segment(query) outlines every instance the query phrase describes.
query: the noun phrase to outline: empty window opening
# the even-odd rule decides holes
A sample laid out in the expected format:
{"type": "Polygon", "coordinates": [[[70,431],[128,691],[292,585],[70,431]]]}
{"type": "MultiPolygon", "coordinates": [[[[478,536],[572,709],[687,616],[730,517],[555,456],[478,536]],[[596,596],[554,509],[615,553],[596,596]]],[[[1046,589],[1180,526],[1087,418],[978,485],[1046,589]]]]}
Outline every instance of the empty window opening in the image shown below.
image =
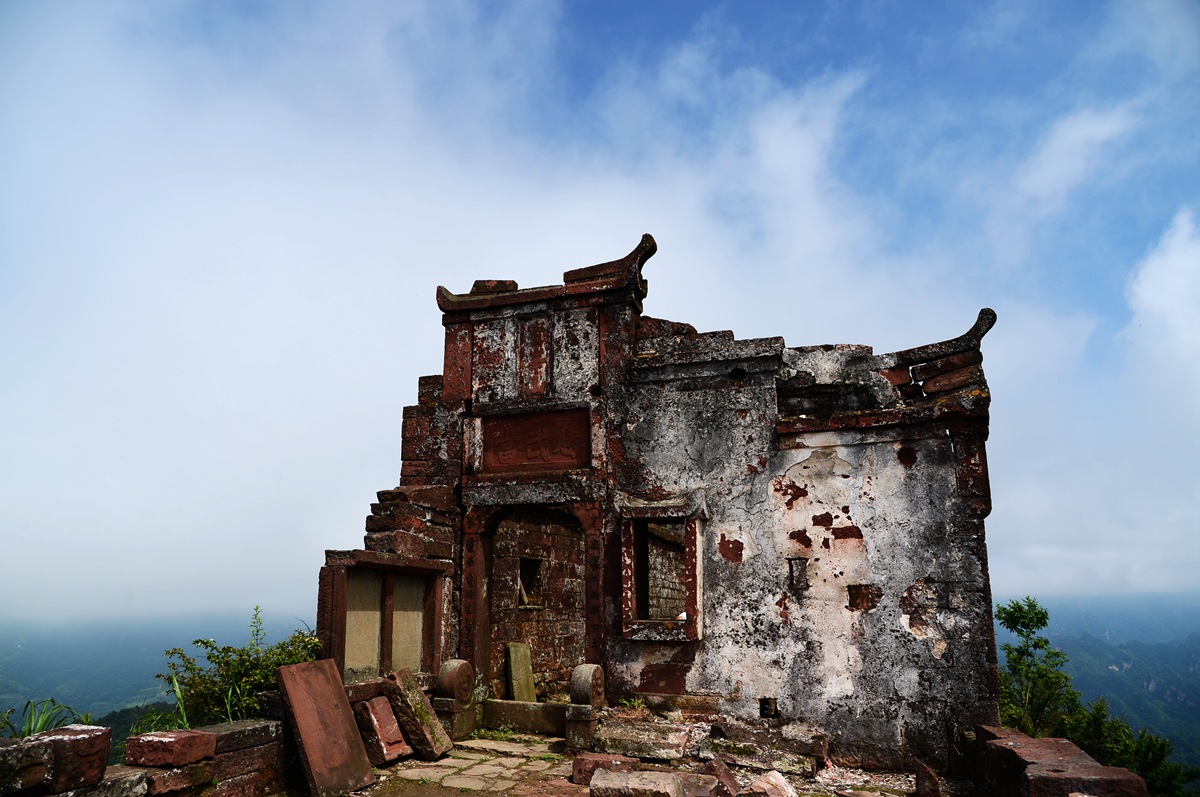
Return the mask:
{"type": "Polygon", "coordinates": [[[518,606],[540,607],[542,605],[541,560],[529,558],[519,558],[518,585],[518,606]]]}
{"type": "Polygon", "coordinates": [[[780,715],[777,703],[777,698],[769,697],[761,697],[759,702],[760,704],[760,718],[778,718],[780,715]]]}
{"type": "Polygon", "coordinates": [[[635,589],[636,620],[686,620],[687,601],[684,534],[685,524],[684,520],[638,521],[635,530],[635,589]]]}

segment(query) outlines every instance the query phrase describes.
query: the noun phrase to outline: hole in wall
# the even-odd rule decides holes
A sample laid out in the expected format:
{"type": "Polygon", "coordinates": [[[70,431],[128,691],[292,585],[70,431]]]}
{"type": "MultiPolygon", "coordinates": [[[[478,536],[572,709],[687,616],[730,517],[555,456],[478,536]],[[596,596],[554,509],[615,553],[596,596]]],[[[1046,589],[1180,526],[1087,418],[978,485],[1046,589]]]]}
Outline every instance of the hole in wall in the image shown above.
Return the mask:
{"type": "Polygon", "coordinates": [[[518,606],[541,606],[542,600],[541,567],[542,560],[527,558],[519,558],[518,587],[518,606]]]}
{"type": "Polygon", "coordinates": [[[780,716],[777,703],[777,698],[769,697],[761,697],[759,701],[759,710],[761,718],[777,718],[780,716]]]}
{"type": "Polygon", "coordinates": [[[735,367],[730,372],[729,376],[736,384],[740,384],[746,377],[747,373],[745,369],[741,367],[735,367]]]}
{"type": "Polygon", "coordinates": [[[594,397],[600,397],[604,395],[604,389],[598,384],[594,384],[589,390],[590,395],[594,397]]]}

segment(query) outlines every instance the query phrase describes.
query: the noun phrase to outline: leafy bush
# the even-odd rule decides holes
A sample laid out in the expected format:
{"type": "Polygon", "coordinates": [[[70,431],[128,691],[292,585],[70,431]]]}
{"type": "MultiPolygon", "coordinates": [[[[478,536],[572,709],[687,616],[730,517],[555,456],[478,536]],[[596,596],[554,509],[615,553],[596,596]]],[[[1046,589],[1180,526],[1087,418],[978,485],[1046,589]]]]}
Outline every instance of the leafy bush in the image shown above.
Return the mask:
{"type": "Polygon", "coordinates": [[[260,692],[276,688],[276,669],[280,666],[314,660],[320,652],[320,643],[310,630],[297,630],[285,640],[270,646],[263,645],[266,636],[261,617],[261,607],[256,606],[250,623],[251,641],[244,647],[217,645],[214,640],[198,639],[192,643],[204,653],[204,665],[181,648],[166,650],[168,672],[157,676],[170,686],[177,703],[179,727],[199,726],[257,716],[262,709],[260,692]]]}
{"type": "Polygon", "coordinates": [[[59,703],[53,697],[39,702],[31,700],[27,701],[19,718],[14,723],[12,716],[16,709],[9,708],[0,718],[0,735],[15,738],[23,738],[41,732],[76,722],[90,724],[91,718],[90,713],[80,714],[69,707],[59,703]]]}
{"type": "Polygon", "coordinates": [[[1200,770],[1168,761],[1173,749],[1171,741],[1143,729],[1135,732],[1124,716],[1111,716],[1106,702],[1102,697],[1088,706],[1073,686],[1071,676],[1061,670],[1068,660],[1065,653],[1051,647],[1049,641],[1039,633],[1049,624],[1048,612],[1032,597],[997,607],[995,615],[1001,626],[1017,636],[1018,643],[1001,645],[1007,661],[1000,673],[1000,718],[1003,724],[1033,736],[1057,736],[1069,739],[1103,765],[1124,767],[1143,777],[1151,795],[1167,797],[1184,794],[1185,784],[1200,779],[1200,770]]]}

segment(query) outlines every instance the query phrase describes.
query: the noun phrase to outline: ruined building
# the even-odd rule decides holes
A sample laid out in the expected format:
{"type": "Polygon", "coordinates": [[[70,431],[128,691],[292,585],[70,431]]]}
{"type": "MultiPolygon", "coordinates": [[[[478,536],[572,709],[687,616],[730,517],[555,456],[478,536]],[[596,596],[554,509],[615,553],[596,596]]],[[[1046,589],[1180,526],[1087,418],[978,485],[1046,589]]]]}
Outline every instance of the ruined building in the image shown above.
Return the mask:
{"type": "Polygon", "coordinates": [[[418,404],[404,409],[401,484],[381,493],[368,518],[364,551],[330,551],[321,573],[318,631],[349,682],[403,667],[432,674],[451,657],[471,662],[483,688],[503,698],[506,641],[529,642],[539,693],[554,699],[581,662],[603,665],[610,698],[639,696],[695,714],[719,715],[734,730],[771,730],[784,748],[820,738],[834,761],[872,766],[900,766],[915,758],[944,766],[958,730],[997,722],[997,676],[984,527],[990,504],[986,458],[989,394],[981,367],[980,343],[996,316],[984,309],[969,332],[944,342],[880,356],[860,345],[788,346],[782,338],[744,339],[642,314],[647,285],[641,270],[657,246],[648,235],[621,260],[565,272],[562,284],[522,289],[509,280],[478,280],[468,293],[436,292],[445,330],[444,371],[419,380],[418,404]]]}

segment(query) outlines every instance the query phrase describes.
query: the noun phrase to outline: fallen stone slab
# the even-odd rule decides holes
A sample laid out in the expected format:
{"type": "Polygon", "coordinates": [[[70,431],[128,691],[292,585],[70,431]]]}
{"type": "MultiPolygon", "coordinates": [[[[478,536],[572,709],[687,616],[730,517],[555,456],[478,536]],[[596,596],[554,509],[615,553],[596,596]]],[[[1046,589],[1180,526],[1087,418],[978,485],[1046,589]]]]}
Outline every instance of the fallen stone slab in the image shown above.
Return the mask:
{"type": "Polygon", "coordinates": [[[154,767],[178,767],[214,757],[217,738],[214,734],[202,731],[180,729],[146,733],[128,737],[126,744],[126,763],[131,766],[154,767]]]}
{"type": "Polygon", "coordinates": [[[426,760],[433,760],[441,757],[454,747],[454,743],[440,722],[428,698],[408,668],[402,668],[389,676],[395,686],[389,692],[388,696],[397,720],[408,742],[420,757],[426,760]]]}
{"type": "Polygon", "coordinates": [[[507,674],[511,700],[526,702],[536,702],[537,699],[532,669],[530,648],[528,644],[517,642],[508,642],[506,646],[507,674]]]}
{"type": "Polygon", "coordinates": [[[572,770],[571,781],[576,784],[583,785],[590,785],[594,774],[598,770],[602,769],[615,772],[625,772],[632,771],[639,762],[637,758],[611,754],[585,752],[576,755],[572,762],[572,770]]]}
{"type": "Polygon", "coordinates": [[[712,793],[714,797],[735,797],[740,790],[740,785],[735,777],[724,761],[718,758],[713,758],[705,763],[696,770],[698,773],[715,777],[720,784],[720,788],[712,793]]]}
{"type": "Polygon", "coordinates": [[[590,787],[591,797],[687,797],[681,781],[674,773],[642,771],[634,772],[615,772],[601,769],[594,773],[590,787]]]}
{"type": "Polygon", "coordinates": [[[685,797],[723,797],[726,793],[725,787],[714,776],[690,772],[676,773],[684,789],[685,797]]]}
{"type": "Polygon", "coordinates": [[[353,709],[366,750],[368,758],[374,766],[380,767],[413,754],[413,749],[406,740],[402,732],[390,701],[387,697],[381,696],[361,703],[354,704],[353,709]]]}
{"type": "Polygon", "coordinates": [[[313,797],[331,797],[362,788],[376,782],[335,662],[331,658],[284,666],[278,669],[278,679],[285,709],[291,719],[303,770],[313,797]]]}
{"type": "Polygon", "coordinates": [[[796,792],[780,772],[773,770],[758,778],[738,793],[742,795],[762,795],[766,797],[798,797],[796,792]]]}

